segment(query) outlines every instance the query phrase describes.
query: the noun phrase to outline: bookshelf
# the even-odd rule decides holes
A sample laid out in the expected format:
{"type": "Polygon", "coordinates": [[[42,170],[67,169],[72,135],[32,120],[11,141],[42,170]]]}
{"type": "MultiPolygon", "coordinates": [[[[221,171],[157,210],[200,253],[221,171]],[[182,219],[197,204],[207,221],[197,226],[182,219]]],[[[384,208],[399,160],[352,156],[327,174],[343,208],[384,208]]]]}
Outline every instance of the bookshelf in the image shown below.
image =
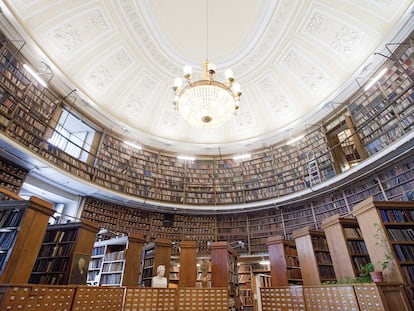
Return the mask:
{"type": "Polygon", "coordinates": [[[125,263],[125,253],[128,246],[128,236],[95,242],[94,245],[88,271],[88,284],[98,286],[120,286],[123,282],[125,263]]]}
{"type": "Polygon", "coordinates": [[[335,274],[338,279],[343,279],[347,277],[355,278],[355,277],[359,276],[359,267],[364,265],[371,261],[368,252],[361,230],[359,227],[357,219],[350,217],[342,217],[338,214],[325,219],[322,223],[322,228],[325,233],[335,271],[335,274]]]}
{"type": "Polygon", "coordinates": [[[302,280],[301,269],[299,261],[298,253],[296,249],[295,241],[285,239],[281,236],[272,236],[267,239],[267,243],[270,263],[270,268],[271,282],[273,287],[279,286],[298,285],[302,284],[302,280]]]}
{"type": "Polygon", "coordinates": [[[3,191],[2,200],[7,199],[16,199],[10,196],[14,194],[19,194],[22,186],[28,174],[27,170],[3,158],[0,158],[0,187],[6,191],[10,191],[11,195],[7,195],[3,191]]]}
{"type": "Polygon", "coordinates": [[[158,238],[153,242],[149,243],[143,246],[142,253],[141,266],[141,270],[139,282],[140,285],[146,287],[151,287],[151,283],[152,277],[156,275],[157,268],[160,264],[165,266],[165,276],[168,281],[170,272],[171,254],[172,244],[171,240],[158,238]]]}
{"type": "Polygon", "coordinates": [[[308,226],[292,232],[292,236],[295,242],[296,246],[302,273],[303,285],[316,285],[326,281],[334,281],[336,278],[333,265],[325,235],[326,234],[322,231],[310,229],[308,226]]]}
{"type": "Polygon", "coordinates": [[[384,261],[387,254],[391,259],[388,266],[383,272],[384,278],[386,282],[394,282],[406,284],[407,288],[407,293],[412,305],[414,305],[413,293],[414,289],[414,258],[412,250],[414,249],[414,237],[412,233],[414,226],[414,204],[410,202],[376,201],[372,196],[353,207],[352,213],[357,219],[363,235],[370,257],[377,270],[381,268],[380,262],[384,261]]]}
{"type": "Polygon", "coordinates": [[[263,253],[267,252],[266,245],[266,241],[269,236],[280,235],[284,235],[284,226],[281,212],[276,209],[267,209],[267,210],[248,213],[247,218],[247,222],[248,226],[247,230],[248,236],[248,243],[246,244],[249,251],[249,253],[263,253]]]}
{"type": "MultiPolygon", "coordinates": [[[[77,261],[82,257],[86,264],[87,269],[96,235],[98,231],[98,227],[95,223],[83,221],[82,222],[62,224],[50,225],[47,228],[43,240],[42,245],[40,249],[28,283],[37,284],[46,284],[55,285],[70,284],[74,275],[77,261]]],[[[86,281],[87,270],[85,273],[84,285],[86,281]]]]}
{"type": "Polygon", "coordinates": [[[332,151],[334,159],[333,164],[336,174],[343,172],[367,158],[367,154],[363,146],[358,133],[355,128],[353,121],[347,110],[345,110],[339,114],[332,120],[325,122],[325,134],[327,138],[327,143],[332,151]]]}
{"type": "Polygon", "coordinates": [[[36,197],[32,197],[27,201],[16,201],[18,200],[0,202],[0,283],[27,283],[29,278],[38,253],[42,243],[44,233],[47,227],[49,218],[54,212],[52,208],[52,204],[36,197]]]}
{"type": "Polygon", "coordinates": [[[237,261],[238,255],[233,249],[229,247],[227,242],[220,241],[218,242],[211,242],[211,284],[212,288],[217,287],[224,287],[229,288],[229,304],[230,310],[235,310],[238,306],[239,301],[238,272],[237,261]]]}
{"type": "Polygon", "coordinates": [[[252,311],[254,304],[253,289],[252,287],[255,282],[251,279],[254,277],[250,263],[246,263],[238,262],[238,276],[239,292],[239,296],[244,310],[248,310],[252,311]]]}

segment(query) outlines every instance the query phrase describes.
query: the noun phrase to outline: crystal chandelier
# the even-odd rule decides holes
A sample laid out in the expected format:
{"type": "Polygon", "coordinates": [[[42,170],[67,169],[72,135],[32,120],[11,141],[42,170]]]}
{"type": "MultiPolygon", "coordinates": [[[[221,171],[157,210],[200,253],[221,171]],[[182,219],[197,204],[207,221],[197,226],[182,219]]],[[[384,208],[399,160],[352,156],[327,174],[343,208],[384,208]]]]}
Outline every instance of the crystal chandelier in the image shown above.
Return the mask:
{"type": "Polygon", "coordinates": [[[234,112],[238,110],[241,93],[240,84],[234,82],[233,72],[230,70],[226,70],[225,75],[227,80],[227,84],[214,80],[215,74],[215,65],[206,61],[202,64],[203,70],[203,76],[201,80],[197,81],[192,81],[192,69],[190,65],[183,68],[184,73],[183,78],[189,83],[182,89],[182,78],[175,78],[173,89],[175,93],[174,105],[179,111],[183,118],[190,124],[195,127],[202,128],[213,128],[221,126],[230,119],[234,112]]]}

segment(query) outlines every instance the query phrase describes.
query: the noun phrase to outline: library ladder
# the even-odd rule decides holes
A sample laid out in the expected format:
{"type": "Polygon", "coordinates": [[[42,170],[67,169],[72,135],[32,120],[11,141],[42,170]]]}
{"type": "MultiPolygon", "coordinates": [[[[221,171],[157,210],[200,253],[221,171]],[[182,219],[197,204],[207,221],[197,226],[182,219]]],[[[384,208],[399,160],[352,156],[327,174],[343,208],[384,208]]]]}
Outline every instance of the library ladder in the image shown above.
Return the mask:
{"type": "Polygon", "coordinates": [[[307,161],[309,178],[309,182],[310,186],[315,185],[321,182],[321,179],[319,169],[313,150],[309,150],[307,154],[307,161]]]}

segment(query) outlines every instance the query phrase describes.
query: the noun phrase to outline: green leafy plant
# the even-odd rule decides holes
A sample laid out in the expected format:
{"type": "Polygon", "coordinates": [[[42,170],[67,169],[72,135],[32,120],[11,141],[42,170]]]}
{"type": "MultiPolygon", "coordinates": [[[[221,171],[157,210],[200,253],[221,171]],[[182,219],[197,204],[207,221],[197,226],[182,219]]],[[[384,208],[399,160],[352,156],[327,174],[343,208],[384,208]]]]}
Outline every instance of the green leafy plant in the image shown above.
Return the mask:
{"type": "Polygon", "coordinates": [[[370,272],[374,272],[375,268],[373,263],[371,262],[369,262],[364,265],[360,265],[359,268],[359,275],[356,279],[356,282],[359,283],[368,283],[372,282],[372,279],[370,275],[370,272]]]}
{"type": "Polygon", "coordinates": [[[381,266],[383,272],[387,268],[392,260],[391,253],[387,239],[381,227],[378,223],[374,223],[375,230],[375,234],[374,234],[376,241],[376,245],[382,247],[384,250],[384,260],[380,261],[376,263],[381,266]]]}

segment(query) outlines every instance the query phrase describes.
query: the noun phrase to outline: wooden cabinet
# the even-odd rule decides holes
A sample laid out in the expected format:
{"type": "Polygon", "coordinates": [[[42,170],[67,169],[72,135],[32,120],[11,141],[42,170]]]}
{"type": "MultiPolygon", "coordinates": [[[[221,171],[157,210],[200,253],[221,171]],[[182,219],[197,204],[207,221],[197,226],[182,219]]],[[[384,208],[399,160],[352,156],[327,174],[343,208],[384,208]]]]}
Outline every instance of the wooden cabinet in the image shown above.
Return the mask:
{"type": "Polygon", "coordinates": [[[286,240],[281,236],[268,237],[267,242],[270,264],[270,270],[272,286],[282,286],[302,284],[301,268],[299,263],[299,259],[295,243],[293,240],[286,240]]]}
{"type": "Polygon", "coordinates": [[[95,223],[83,221],[83,222],[53,225],[49,225],[44,236],[42,245],[38,254],[29,282],[35,284],[49,284],[53,285],[66,284],[86,284],[88,264],[91,256],[94,242],[98,231],[98,227],[95,223]],[[77,264],[82,261],[85,263],[85,276],[80,280],[74,279],[77,271],[77,264]]]}
{"type": "Polygon", "coordinates": [[[333,281],[336,279],[332,262],[324,231],[313,230],[308,227],[303,227],[305,228],[294,231],[292,235],[295,242],[301,267],[303,283],[305,285],[316,285],[326,281],[333,281]]]}
{"type": "Polygon", "coordinates": [[[50,203],[35,197],[31,197],[29,201],[8,201],[0,202],[0,283],[27,283],[28,281],[42,243],[43,237],[47,227],[49,218],[54,212],[50,203]]]}
{"type": "Polygon", "coordinates": [[[390,282],[405,283],[407,287],[407,292],[414,309],[414,299],[413,295],[414,287],[414,237],[413,231],[414,225],[414,202],[408,202],[376,201],[371,197],[354,206],[352,213],[357,219],[365,240],[369,255],[377,270],[381,270],[381,263],[387,260],[387,256],[390,256],[388,267],[383,271],[384,278],[386,282],[390,282]]]}
{"type": "Polygon", "coordinates": [[[165,266],[165,278],[169,279],[170,268],[171,254],[172,244],[171,240],[158,238],[153,242],[148,244],[143,247],[141,264],[141,268],[140,279],[139,284],[146,287],[151,287],[151,283],[152,277],[156,275],[157,268],[160,264],[165,266]]]}
{"type": "Polygon", "coordinates": [[[370,261],[370,259],[361,230],[356,218],[346,217],[342,217],[338,214],[325,219],[322,223],[322,227],[325,233],[335,271],[335,274],[338,279],[343,279],[347,277],[353,278],[359,276],[359,267],[364,265],[370,261]]]}

